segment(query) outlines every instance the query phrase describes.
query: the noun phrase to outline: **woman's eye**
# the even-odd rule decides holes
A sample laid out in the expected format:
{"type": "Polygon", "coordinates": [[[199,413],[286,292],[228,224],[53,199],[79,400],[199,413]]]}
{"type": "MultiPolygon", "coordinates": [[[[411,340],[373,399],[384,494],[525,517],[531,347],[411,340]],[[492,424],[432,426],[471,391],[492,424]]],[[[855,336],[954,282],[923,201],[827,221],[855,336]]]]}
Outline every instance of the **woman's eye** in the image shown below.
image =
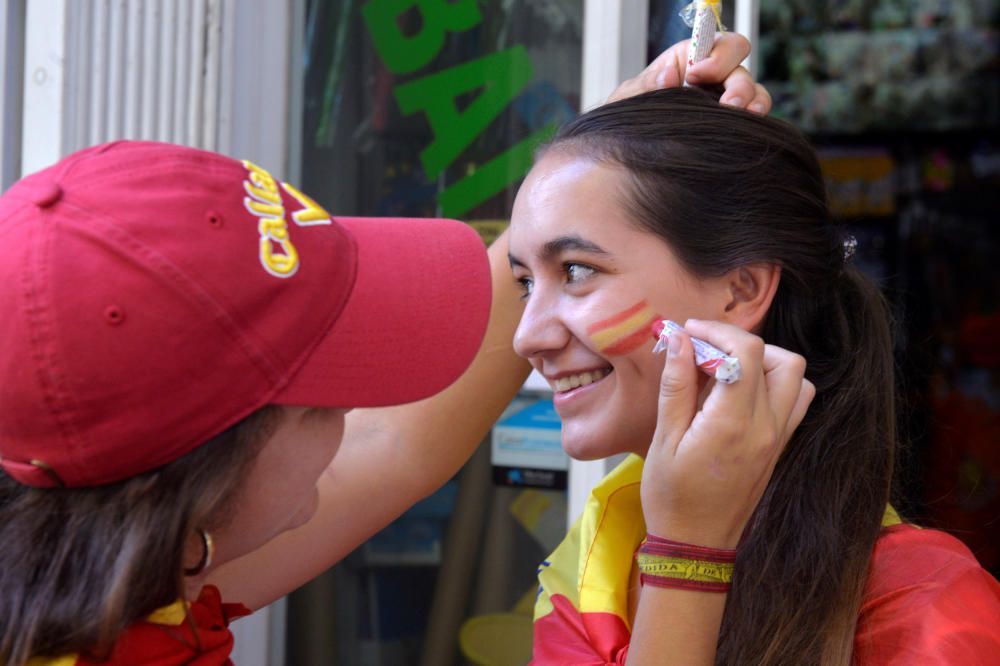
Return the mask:
{"type": "Polygon", "coordinates": [[[567,277],[567,282],[572,283],[580,281],[590,277],[596,272],[594,268],[583,264],[571,263],[565,264],[565,270],[567,277]]]}
{"type": "Polygon", "coordinates": [[[528,277],[521,277],[516,279],[516,281],[519,285],[521,289],[522,293],[522,298],[525,298],[530,295],[533,288],[533,280],[528,277]]]}

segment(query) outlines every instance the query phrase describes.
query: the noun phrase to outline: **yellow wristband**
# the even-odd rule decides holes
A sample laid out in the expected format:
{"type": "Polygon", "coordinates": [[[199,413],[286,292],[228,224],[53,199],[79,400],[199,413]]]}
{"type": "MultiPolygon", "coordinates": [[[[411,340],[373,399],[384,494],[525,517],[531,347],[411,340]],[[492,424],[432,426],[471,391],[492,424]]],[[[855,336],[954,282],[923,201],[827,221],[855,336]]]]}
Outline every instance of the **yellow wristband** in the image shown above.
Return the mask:
{"type": "Polygon", "coordinates": [[[697,582],[731,584],[733,578],[734,564],[713,562],[639,552],[636,557],[640,573],[659,578],[670,578],[697,582]]]}

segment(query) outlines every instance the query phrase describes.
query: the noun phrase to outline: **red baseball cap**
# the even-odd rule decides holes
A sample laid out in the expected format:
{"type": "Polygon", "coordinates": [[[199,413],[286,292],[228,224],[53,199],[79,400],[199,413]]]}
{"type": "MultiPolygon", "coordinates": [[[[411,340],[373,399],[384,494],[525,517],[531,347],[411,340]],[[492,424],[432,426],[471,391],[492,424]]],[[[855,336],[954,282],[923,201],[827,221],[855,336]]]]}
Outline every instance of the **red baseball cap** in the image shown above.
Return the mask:
{"type": "Polygon", "coordinates": [[[35,486],[90,486],[122,480],[177,459],[266,404],[366,408],[403,403],[433,395],[451,384],[471,362],[484,336],[490,309],[490,275],[484,244],[470,227],[449,219],[333,218],[310,198],[255,165],[207,152],[163,143],[122,141],[86,149],[18,182],[0,198],[0,234],[7,251],[0,270],[0,468],[19,482],[35,486]]]}

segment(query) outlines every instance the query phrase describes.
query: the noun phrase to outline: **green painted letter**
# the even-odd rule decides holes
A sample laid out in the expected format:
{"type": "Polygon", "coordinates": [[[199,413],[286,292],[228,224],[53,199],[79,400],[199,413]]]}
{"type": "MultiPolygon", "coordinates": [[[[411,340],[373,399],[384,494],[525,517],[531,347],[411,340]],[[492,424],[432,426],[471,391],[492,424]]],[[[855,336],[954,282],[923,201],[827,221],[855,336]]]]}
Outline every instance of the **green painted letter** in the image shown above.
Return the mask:
{"type": "Polygon", "coordinates": [[[397,75],[415,71],[427,65],[442,49],[446,32],[461,32],[476,26],[483,18],[475,0],[459,0],[452,2],[441,0],[373,0],[362,8],[362,13],[378,54],[388,69],[397,75]],[[422,25],[419,32],[411,36],[403,35],[398,24],[399,17],[413,6],[418,7],[422,18],[422,25]]]}
{"type": "Polygon", "coordinates": [[[421,160],[428,180],[434,179],[466,149],[469,145],[529,83],[533,75],[532,63],[523,46],[514,46],[504,51],[494,53],[399,86],[395,92],[401,111],[406,115],[421,111],[425,112],[434,136],[432,143],[421,152],[421,160]],[[455,101],[460,95],[482,88],[481,92],[462,112],[458,111],[455,101]]]}
{"type": "Polygon", "coordinates": [[[554,123],[536,132],[480,167],[476,171],[448,187],[438,195],[438,201],[442,208],[442,214],[447,217],[460,218],[475,207],[484,202],[524,176],[530,168],[533,154],[535,149],[554,134],[556,127],[554,123]]]}

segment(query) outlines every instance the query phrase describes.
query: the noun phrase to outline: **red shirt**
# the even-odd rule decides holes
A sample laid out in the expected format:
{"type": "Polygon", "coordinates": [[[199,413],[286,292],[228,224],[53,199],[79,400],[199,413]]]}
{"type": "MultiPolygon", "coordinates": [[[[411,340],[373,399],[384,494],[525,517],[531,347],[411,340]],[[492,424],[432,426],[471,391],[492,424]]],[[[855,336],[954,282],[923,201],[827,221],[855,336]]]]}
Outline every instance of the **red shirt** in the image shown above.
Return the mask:
{"type": "Polygon", "coordinates": [[[67,655],[56,658],[37,657],[28,661],[28,666],[141,666],[147,665],[164,666],[233,666],[229,658],[233,645],[233,637],[228,627],[230,621],[252,612],[241,604],[223,604],[217,587],[205,585],[196,601],[186,605],[182,600],[156,611],[147,618],[130,625],[116,643],[109,660],[99,662],[91,661],[75,655],[67,655]]]}
{"type": "Polygon", "coordinates": [[[1000,664],[1000,583],[986,572],[964,544],[944,532],[918,529],[908,525],[896,525],[885,529],[876,544],[855,637],[855,661],[859,664],[896,665],[927,664],[952,664],[967,666],[1000,664]]]}
{"type": "MultiPolygon", "coordinates": [[[[890,510],[874,549],[856,631],[853,662],[863,666],[927,665],[1000,666],[1000,584],[981,567],[964,543],[945,533],[898,523],[895,513],[890,510]]],[[[535,609],[533,665],[600,666],[625,663],[630,639],[629,594],[634,553],[645,534],[640,495],[642,460],[632,455],[596,486],[579,521],[539,570],[540,587],[535,609]]]]}

